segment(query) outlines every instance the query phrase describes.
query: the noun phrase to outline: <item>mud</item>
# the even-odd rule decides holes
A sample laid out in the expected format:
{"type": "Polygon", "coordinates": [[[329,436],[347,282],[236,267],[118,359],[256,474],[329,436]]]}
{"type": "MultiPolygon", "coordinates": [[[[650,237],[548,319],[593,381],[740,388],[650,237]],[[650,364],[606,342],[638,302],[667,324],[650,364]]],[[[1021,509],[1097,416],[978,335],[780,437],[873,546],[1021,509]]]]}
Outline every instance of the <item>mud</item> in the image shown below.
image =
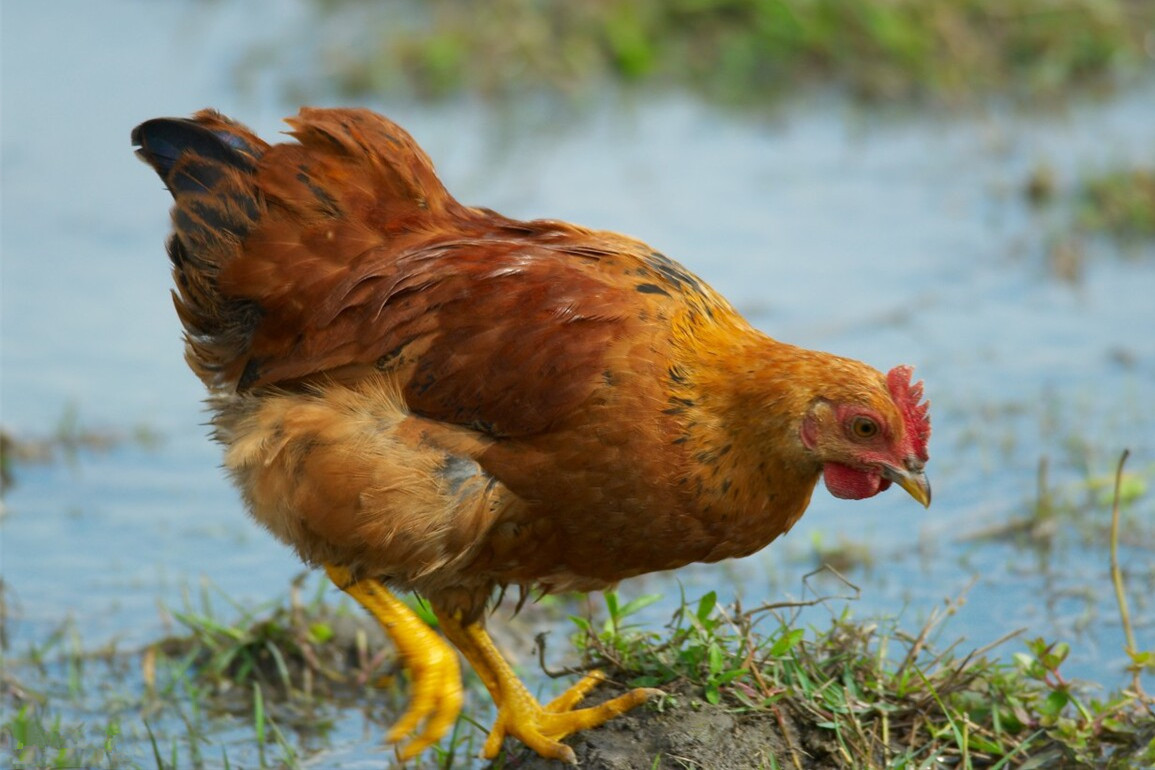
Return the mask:
{"type": "MultiPolygon", "coordinates": [[[[837,755],[838,748],[832,732],[796,720],[788,705],[757,713],[739,713],[731,706],[708,704],[693,685],[685,684],[663,687],[670,696],[659,708],[642,707],[599,728],[578,734],[567,741],[576,752],[579,767],[591,770],[686,770],[691,769],[742,770],[777,767],[822,770],[848,767],[837,755]]],[[[529,770],[558,770],[566,764],[541,758],[512,741],[506,741],[507,753],[502,767],[529,770]]],[[[590,700],[597,701],[617,695],[622,691],[604,688],[590,700]]]]}

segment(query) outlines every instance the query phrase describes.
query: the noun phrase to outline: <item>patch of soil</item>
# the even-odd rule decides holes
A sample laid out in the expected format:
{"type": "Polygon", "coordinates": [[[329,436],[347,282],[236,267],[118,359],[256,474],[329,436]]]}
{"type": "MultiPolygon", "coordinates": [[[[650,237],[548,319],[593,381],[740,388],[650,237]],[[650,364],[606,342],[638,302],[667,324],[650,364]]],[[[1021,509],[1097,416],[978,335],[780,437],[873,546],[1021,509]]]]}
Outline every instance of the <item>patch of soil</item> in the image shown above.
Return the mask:
{"type": "MultiPolygon", "coordinates": [[[[580,733],[567,740],[577,754],[578,766],[590,770],[687,770],[691,769],[736,770],[777,767],[822,770],[847,767],[839,759],[833,733],[796,718],[787,703],[769,712],[741,713],[731,707],[706,703],[700,689],[686,682],[663,686],[669,696],[659,707],[643,706],[596,729],[580,733]]],[[[567,765],[542,758],[511,739],[505,745],[507,753],[502,763],[492,766],[522,770],[559,770],[567,765]]],[[[604,685],[589,700],[594,703],[614,696],[625,690],[604,685]]]]}

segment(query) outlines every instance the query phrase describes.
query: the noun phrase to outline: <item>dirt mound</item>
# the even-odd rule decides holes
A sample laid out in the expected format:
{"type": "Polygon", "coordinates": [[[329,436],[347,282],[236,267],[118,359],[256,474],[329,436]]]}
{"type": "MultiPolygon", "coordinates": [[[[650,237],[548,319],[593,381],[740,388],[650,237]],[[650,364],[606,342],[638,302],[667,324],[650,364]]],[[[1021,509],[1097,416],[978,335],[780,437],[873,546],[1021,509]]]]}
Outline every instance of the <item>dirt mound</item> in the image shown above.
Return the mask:
{"type": "MultiPolygon", "coordinates": [[[[701,690],[688,684],[663,687],[670,697],[657,708],[644,707],[610,721],[600,728],[578,734],[568,741],[577,755],[579,767],[589,770],[683,770],[694,768],[717,770],[750,770],[754,768],[784,767],[820,770],[845,767],[836,757],[836,745],[831,732],[802,724],[792,716],[788,706],[769,712],[739,713],[731,707],[709,704],[703,700],[701,690]]],[[[543,759],[514,741],[506,741],[507,752],[502,767],[523,770],[556,770],[565,766],[558,762],[543,759]]],[[[620,692],[602,688],[592,702],[612,697],[620,692]]]]}

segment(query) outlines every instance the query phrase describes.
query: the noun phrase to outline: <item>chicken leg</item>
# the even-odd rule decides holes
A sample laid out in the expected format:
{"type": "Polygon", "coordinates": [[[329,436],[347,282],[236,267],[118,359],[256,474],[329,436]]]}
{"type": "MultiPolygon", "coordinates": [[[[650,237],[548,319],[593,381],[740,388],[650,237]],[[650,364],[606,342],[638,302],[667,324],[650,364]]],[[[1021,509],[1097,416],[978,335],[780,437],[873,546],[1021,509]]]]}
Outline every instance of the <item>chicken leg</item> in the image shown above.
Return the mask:
{"type": "Polygon", "coordinates": [[[389,731],[386,740],[391,743],[401,743],[421,727],[420,732],[399,749],[399,755],[403,760],[412,758],[444,736],[453,725],[461,709],[463,697],[460,669],[456,653],[440,636],[378,581],[370,579],[354,580],[349,570],[344,567],[326,564],[325,569],[331,580],[372,614],[391,638],[410,673],[412,684],[411,700],[408,709],[389,731]]]}
{"type": "Polygon", "coordinates": [[[575,732],[597,726],[636,707],[661,691],[653,688],[638,688],[597,706],[574,710],[574,706],[606,677],[599,671],[592,672],[549,703],[543,706],[530,693],[501,655],[480,622],[462,623],[459,613],[447,611],[434,605],[443,633],[464,655],[489,691],[498,709],[498,715],[484,746],[483,756],[488,759],[496,757],[507,734],[517,738],[542,756],[575,764],[576,756],[571,748],[561,743],[561,739],[575,732]]]}

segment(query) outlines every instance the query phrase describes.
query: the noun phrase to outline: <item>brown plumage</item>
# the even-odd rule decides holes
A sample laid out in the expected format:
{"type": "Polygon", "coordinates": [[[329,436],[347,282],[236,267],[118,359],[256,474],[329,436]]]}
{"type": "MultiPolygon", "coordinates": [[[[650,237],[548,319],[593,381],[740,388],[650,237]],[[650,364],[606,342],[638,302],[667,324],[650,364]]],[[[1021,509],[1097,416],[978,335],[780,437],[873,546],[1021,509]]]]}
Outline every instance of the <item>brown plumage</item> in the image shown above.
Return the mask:
{"type": "MultiPolygon", "coordinates": [[[[305,109],[289,121],[295,141],[272,146],[216,112],[145,122],[132,135],[140,156],[158,171],[175,198],[170,248],[189,365],[209,389],[217,438],[226,446],[226,464],[255,518],[312,564],[321,565],[386,623],[396,610],[372,610],[383,584],[420,593],[434,605],[444,631],[481,673],[502,708],[520,697],[490,654],[482,629],[485,605],[499,585],[550,591],[601,589],[632,575],[753,553],[790,528],[802,514],[822,473],[834,495],[861,499],[898,482],[925,505],[931,497],[923,472],[929,428],[926,407],[905,366],[884,375],[861,363],[780,343],[753,329],[725,300],[685,268],[637,240],[554,221],[518,221],[456,202],[439,181],[428,158],[404,130],[370,111],[305,109]]],[[[573,759],[557,739],[645,700],[644,690],[604,712],[569,709],[592,683],[581,683],[563,709],[533,706],[566,724],[540,730],[517,704],[486,746],[492,754],[507,731],[550,756],[573,759]]],[[[410,755],[437,739],[444,708],[426,707],[415,683],[414,706],[402,721],[408,732],[430,720],[406,750],[410,755]]],[[[423,662],[410,656],[416,680],[423,662]]]]}

